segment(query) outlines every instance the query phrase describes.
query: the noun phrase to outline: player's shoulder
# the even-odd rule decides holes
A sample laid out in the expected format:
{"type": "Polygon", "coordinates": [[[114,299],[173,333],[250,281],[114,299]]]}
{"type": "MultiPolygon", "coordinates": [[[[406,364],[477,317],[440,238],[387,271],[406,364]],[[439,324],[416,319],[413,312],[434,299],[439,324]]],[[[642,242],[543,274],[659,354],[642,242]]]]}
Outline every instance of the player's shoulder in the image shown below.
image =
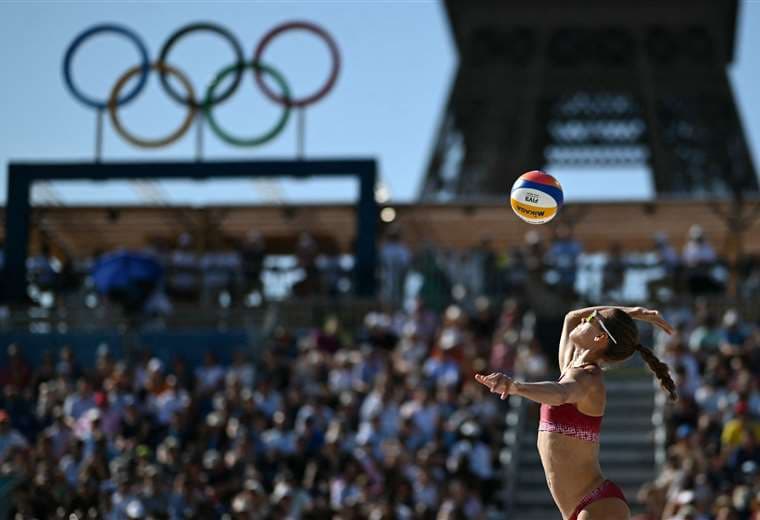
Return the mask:
{"type": "Polygon", "coordinates": [[[585,364],[585,365],[569,367],[568,372],[572,379],[586,386],[603,388],[604,384],[603,379],[603,371],[597,364],[585,364]]]}
{"type": "Polygon", "coordinates": [[[586,363],[581,365],[572,365],[568,367],[567,371],[571,372],[575,375],[579,375],[602,376],[602,370],[597,364],[591,363],[586,363]]]}

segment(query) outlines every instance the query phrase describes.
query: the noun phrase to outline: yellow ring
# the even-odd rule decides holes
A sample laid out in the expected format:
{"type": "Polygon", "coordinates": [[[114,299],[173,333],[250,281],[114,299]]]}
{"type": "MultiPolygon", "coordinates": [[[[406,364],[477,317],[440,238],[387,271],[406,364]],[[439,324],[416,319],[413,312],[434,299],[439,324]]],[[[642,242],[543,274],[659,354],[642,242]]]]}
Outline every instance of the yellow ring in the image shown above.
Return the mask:
{"type": "MultiPolygon", "coordinates": [[[[197,103],[189,103],[188,112],[184,120],[178,129],[164,138],[154,139],[144,139],[130,134],[121,122],[117,114],[119,94],[122,89],[131,78],[143,71],[142,67],[136,66],[131,68],[117,80],[111,92],[108,103],[108,109],[111,121],[116,131],[122,138],[136,146],[146,148],[156,148],[166,146],[181,138],[191,127],[195,118],[197,103]]],[[[176,68],[160,62],[152,63],[151,68],[163,73],[168,73],[176,77],[188,93],[187,100],[196,100],[192,85],[188,78],[176,68]]]]}

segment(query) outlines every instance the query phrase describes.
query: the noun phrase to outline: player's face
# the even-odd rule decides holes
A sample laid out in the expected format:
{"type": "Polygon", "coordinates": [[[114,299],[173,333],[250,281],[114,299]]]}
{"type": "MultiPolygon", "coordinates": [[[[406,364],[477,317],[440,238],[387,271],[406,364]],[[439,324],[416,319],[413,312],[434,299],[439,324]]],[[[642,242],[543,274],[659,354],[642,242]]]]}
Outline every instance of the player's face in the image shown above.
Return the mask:
{"type": "Polygon", "coordinates": [[[600,324],[600,315],[598,311],[594,311],[588,316],[582,318],[580,323],[571,331],[570,338],[576,345],[586,348],[606,347],[606,335],[600,324]]]}

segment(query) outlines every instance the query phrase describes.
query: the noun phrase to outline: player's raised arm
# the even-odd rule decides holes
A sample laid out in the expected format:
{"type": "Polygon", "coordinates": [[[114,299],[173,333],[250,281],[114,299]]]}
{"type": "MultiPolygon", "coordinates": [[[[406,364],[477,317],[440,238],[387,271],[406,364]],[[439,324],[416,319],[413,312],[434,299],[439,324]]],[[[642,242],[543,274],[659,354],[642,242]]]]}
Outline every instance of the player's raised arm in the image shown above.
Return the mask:
{"type": "Polygon", "coordinates": [[[624,311],[632,318],[636,320],[648,322],[660,328],[670,335],[673,331],[672,326],[664,320],[658,311],[639,307],[633,307],[611,306],[607,306],[597,306],[579,309],[568,312],[565,317],[560,340],[558,358],[560,372],[565,372],[570,365],[574,356],[575,346],[570,336],[573,329],[579,325],[583,319],[589,316],[595,311],[601,311],[607,309],[618,309],[624,311]]]}
{"type": "Polygon", "coordinates": [[[566,314],[561,334],[558,357],[559,367],[560,372],[564,372],[570,364],[574,353],[575,347],[570,337],[570,332],[579,324],[582,317],[581,310],[576,310],[566,314]]]}

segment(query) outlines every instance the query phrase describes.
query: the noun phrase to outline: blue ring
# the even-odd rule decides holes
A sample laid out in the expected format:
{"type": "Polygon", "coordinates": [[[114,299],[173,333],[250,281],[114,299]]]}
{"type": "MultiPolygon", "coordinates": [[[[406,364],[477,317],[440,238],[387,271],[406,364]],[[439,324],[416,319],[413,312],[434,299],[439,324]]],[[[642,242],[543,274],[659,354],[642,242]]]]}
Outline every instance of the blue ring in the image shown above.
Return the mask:
{"type": "Polygon", "coordinates": [[[75,38],[66,50],[63,63],[63,74],[65,84],[74,97],[82,103],[92,108],[102,110],[108,107],[108,100],[100,101],[83,94],[75,85],[72,79],[71,64],[75,52],[89,37],[102,32],[113,32],[124,36],[133,42],[138,49],[142,60],[141,66],[141,73],[136,85],[121,98],[117,100],[117,106],[121,106],[129,102],[139,94],[146,84],[151,69],[149,56],[147,48],[138,35],[131,30],[123,26],[112,24],[98,24],[84,31],[75,38]]]}

